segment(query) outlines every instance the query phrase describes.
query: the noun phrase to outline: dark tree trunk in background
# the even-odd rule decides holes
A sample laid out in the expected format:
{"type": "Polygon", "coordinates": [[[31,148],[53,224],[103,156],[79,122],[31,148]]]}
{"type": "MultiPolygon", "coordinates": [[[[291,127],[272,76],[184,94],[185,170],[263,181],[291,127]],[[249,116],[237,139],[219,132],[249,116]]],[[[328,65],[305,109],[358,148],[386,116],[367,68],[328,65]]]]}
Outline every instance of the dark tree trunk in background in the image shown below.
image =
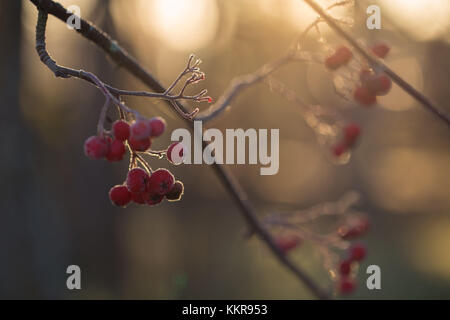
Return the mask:
{"type": "Polygon", "coordinates": [[[32,275],[32,251],[28,228],[28,219],[30,214],[28,207],[30,187],[29,178],[32,173],[32,165],[30,160],[29,147],[32,142],[30,133],[22,118],[19,106],[20,66],[21,26],[21,19],[22,1],[0,1],[0,38],[3,48],[0,52],[0,95],[1,99],[0,120],[0,145],[2,149],[0,160],[0,177],[1,183],[0,212],[1,216],[0,231],[0,298],[22,297],[26,291],[28,297],[37,294],[37,287],[32,275]]]}
{"type": "MultiPolygon", "coordinates": [[[[1,99],[0,130],[0,145],[2,149],[0,160],[0,212],[1,216],[0,229],[0,298],[57,298],[62,296],[67,289],[65,284],[67,261],[66,234],[64,217],[54,205],[54,195],[49,191],[45,177],[40,177],[39,162],[42,148],[39,141],[30,129],[22,114],[20,106],[20,91],[21,77],[24,73],[21,69],[21,55],[22,25],[21,21],[22,1],[1,0],[0,5],[0,38],[3,48],[0,52],[0,95],[1,99]]],[[[27,107],[40,107],[36,105],[27,107]]]]}
{"type": "MultiPolygon", "coordinates": [[[[0,95],[1,99],[0,130],[0,145],[2,149],[0,160],[0,193],[0,298],[42,298],[113,297],[117,295],[119,276],[118,268],[119,262],[117,250],[116,222],[112,207],[107,199],[107,188],[117,182],[110,166],[96,166],[93,162],[87,161],[82,154],[82,140],[95,133],[96,127],[86,127],[85,123],[98,118],[98,108],[105,100],[95,89],[92,98],[88,98],[89,106],[75,125],[81,130],[70,130],[75,133],[64,138],[67,144],[66,150],[56,149],[44,144],[23,117],[20,104],[21,76],[36,77],[21,69],[22,24],[21,20],[22,0],[0,0],[0,40],[6,50],[0,50],[0,95]],[[69,291],[66,287],[66,267],[71,264],[80,265],[82,272],[82,291],[69,291]],[[98,289],[98,295],[90,293],[98,289]]],[[[107,63],[104,54],[80,39],[81,51],[90,51],[83,59],[95,63],[87,68],[114,83],[114,66],[107,63]]],[[[109,9],[109,1],[99,1],[92,15],[92,19],[104,18],[96,22],[107,31],[112,32],[113,24],[109,9]]],[[[22,108],[37,108],[47,100],[39,96],[34,105],[22,108]]],[[[76,108],[81,99],[74,99],[74,104],[68,103],[68,108],[76,108]]],[[[31,55],[39,63],[38,55],[31,55]]],[[[67,86],[76,79],[66,81],[67,86]]]]}

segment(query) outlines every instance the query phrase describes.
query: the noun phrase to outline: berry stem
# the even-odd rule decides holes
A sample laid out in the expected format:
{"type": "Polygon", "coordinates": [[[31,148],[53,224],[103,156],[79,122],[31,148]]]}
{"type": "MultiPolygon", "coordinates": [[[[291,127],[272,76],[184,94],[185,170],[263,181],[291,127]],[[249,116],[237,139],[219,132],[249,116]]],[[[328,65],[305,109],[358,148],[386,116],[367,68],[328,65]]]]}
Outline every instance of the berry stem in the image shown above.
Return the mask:
{"type": "Polygon", "coordinates": [[[109,97],[106,97],[106,100],[101,110],[97,127],[97,132],[98,136],[103,136],[104,130],[104,124],[108,108],[109,108],[111,101],[109,97]]]}
{"type": "Polygon", "coordinates": [[[137,161],[142,165],[149,175],[153,173],[153,171],[146,161],[138,154],[136,152],[134,155],[137,161]]]}
{"type": "Polygon", "coordinates": [[[143,153],[151,156],[155,156],[159,158],[159,159],[163,158],[166,153],[167,153],[167,149],[165,150],[161,150],[157,151],[153,150],[148,150],[145,152],[143,153]]]}

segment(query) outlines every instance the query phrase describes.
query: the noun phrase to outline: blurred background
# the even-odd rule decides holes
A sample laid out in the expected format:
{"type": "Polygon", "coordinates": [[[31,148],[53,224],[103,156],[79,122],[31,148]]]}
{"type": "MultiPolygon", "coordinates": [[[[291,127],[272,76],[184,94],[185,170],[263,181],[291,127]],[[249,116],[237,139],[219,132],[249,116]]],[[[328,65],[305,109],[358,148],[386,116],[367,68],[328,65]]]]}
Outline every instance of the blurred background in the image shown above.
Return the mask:
{"type": "MultiPolygon", "coordinates": [[[[29,1],[0,0],[0,39],[5,49],[0,51],[1,140],[0,177],[0,298],[121,299],[310,299],[312,295],[271,254],[257,239],[244,240],[245,224],[233,202],[208,165],[169,167],[186,187],[182,202],[162,204],[151,208],[132,205],[125,209],[114,208],[107,197],[110,187],[125,180],[128,162],[89,161],[83,154],[83,141],[95,132],[103,97],[97,89],[77,79],[56,79],[39,60],[34,48],[36,9],[29,1]],[[82,290],[69,291],[66,287],[66,267],[72,264],[80,265],[82,272],[82,290]]],[[[360,287],[350,298],[379,299],[450,298],[450,130],[396,87],[375,109],[345,108],[343,112],[349,118],[362,124],[363,135],[351,161],[345,166],[336,166],[327,159],[314,134],[291,104],[259,84],[243,92],[234,103],[234,108],[211,125],[217,128],[280,128],[280,172],[273,176],[259,176],[259,166],[230,166],[262,214],[280,206],[302,208],[337,199],[349,190],[358,190],[364,199],[361,209],[370,216],[372,227],[365,240],[369,254],[359,273],[360,287]],[[382,273],[382,290],[370,291],[365,288],[365,268],[371,264],[380,265],[382,273]]],[[[82,15],[109,33],[167,86],[183,68],[190,53],[198,55],[208,79],[200,84],[215,98],[219,97],[231,79],[254,70],[283,53],[292,40],[316,15],[299,0],[63,0],[62,5],[79,5],[82,15]]],[[[387,63],[408,81],[450,112],[450,2],[446,0],[371,0],[382,7],[382,30],[368,31],[365,27],[367,1],[358,0],[355,8],[341,14],[355,16],[354,35],[367,41],[384,40],[393,47],[387,63]]],[[[49,52],[60,64],[93,72],[112,86],[140,91],[144,86],[106,58],[100,50],[50,15],[48,23],[47,44],[49,52]]],[[[298,63],[281,69],[275,74],[309,102],[340,106],[344,103],[333,92],[330,78],[322,67],[298,63]]],[[[168,146],[171,130],[183,125],[162,102],[128,98],[126,103],[149,116],[161,115],[167,119],[169,130],[154,143],[156,149],[168,146]]],[[[305,247],[293,253],[293,258],[324,287],[331,282],[313,248],[305,247]]],[[[153,167],[168,167],[165,161],[153,160],[153,167]]],[[[332,32],[324,28],[325,36],[333,38],[332,32]]]]}

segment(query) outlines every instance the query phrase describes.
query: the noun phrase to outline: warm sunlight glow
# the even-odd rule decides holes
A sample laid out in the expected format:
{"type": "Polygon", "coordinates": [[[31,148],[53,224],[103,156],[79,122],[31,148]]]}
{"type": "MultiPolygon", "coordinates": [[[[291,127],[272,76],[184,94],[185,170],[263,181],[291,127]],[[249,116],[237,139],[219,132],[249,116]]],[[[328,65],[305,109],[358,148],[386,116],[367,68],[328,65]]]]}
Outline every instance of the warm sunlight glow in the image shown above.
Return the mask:
{"type": "MultiPolygon", "coordinates": [[[[303,1],[293,0],[287,0],[285,8],[286,10],[285,15],[291,22],[301,30],[306,28],[310,24],[317,18],[317,13],[310,8],[308,4],[303,1]]],[[[348,7],[336,7],[329,12],[336,17],[344,17],[347,11],[348,11],[348,7]]],[[[329,6],[336,1],[324,0],[319,0],[318,3],[324,8],[329,6]]],[[[324,35],[332,30],[325,24],[320,24],[321,31],[324,35]]]]}
{"type": "Polygon", "coordinates": [[[405,30],[419,40],[429,40],[447,35],[450,31],[450,20],[448,19],[450,15],[450,1],[446,0],[382,0],[380,3],[390,17],[397,26],[405,30]]]}
{"type": "Polygon", "coordinates": [[[218,10],[216,0],[154,0],[156,1],[141,0],[139,6],[141,17],[149,22],[152,28],[159,39],[175,50],[186,51],[202,48],[212,41],[216,32],[218,21],[218,10]]]}
{"type": "Polygon", "coordinates": [[[433,153],[415,148],[397,148],[387,148],[358,164],[360,172],[365,172],[367,181],[366,181],[369,192],[373,198],[380,206],[389,210],[401,213],[424,212],[429,213],[440,210],[445,212],[449,209],[442,206],[448,198],[448,192],[450,185],[448,178],[450,171],[448,165],[450,158],[450,153],[433,153]]]}
{"type": "Polygon", "coordinates": [[[441,218],[436,218],[432,221],[428,221],[411,230],[411,235],[407,238],[414,240],[408,244],[409,248],[408,256],[414,267],[438,279],[443,280],[450,281],[450,252],[446,249],[450,247],[450,220],[445,217],[441,218]],[[419,228],[420,232],[416,232],[419,228]]]}

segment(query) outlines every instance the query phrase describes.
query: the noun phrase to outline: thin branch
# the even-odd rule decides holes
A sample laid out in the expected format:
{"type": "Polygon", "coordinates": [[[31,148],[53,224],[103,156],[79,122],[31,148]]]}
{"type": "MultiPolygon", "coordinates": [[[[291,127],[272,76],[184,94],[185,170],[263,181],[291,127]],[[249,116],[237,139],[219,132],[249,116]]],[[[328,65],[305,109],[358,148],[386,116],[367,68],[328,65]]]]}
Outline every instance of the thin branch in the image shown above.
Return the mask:
{"type": "MultiPolygon", "coordinates": [[[[294,264],[279,248],[270,234],[258,219],[255,209],[249,200],[246,194],[237,180],[227,168],[218,164],[214,164],[213,167],[219,179],[224,185],[236,203],[248,225],[266,244],[279,261],[296,275],[299,280],[319,299],[328,299],[331,297],[322,289],[301,269],[294,264]]],[[[106,52],[114,61],[139,79],[154,91],[162,93],[166,92],[166,89],[130,55],[105,33],[83,19],[80,19],[81,25],[81,29],[76,31],[91,41],[92,41],[106,52]]],[[[64,22],[68,19],[70,15],[62,5],[51,0],[30,0],[37,8],[54,16],[64,22]]],[[[185,107],[178,101],[171,101],[165,101],[176,106],[183,112],[188,113],[185,107]]],[[[189,128],[193,131],[193,125],[191,121],[184,119],[189,128]]],[[[204,142],[203,147],[207,146],[204,142]]]]}
{"type": "Polygon", "coordinates": [[[292,50],[288,50],[288,52],[276,60],[262,66],[261,68],[254,72],[234,79],[230,84],[221,97],[217,101],[217,102],[206,110],[198,114],[195,119],[204,122],[214,119],[226,109],[234,98],[244,89],[262,80],[269,75],[291,60],[295,52],[292,50]]]}
{"type": "Polygon", "coordinates": [[[317,12],[320,16],[331,28],[348,42],[365,58],[374,66],[378,69],[383,70],[392,80],[417,101],[421,103],[424,107],[440,119],[450,126],[450,117],[440,108],[434,104],[426,97],[407,82],[391,69],[380,59],[365,49],[347,32],[342,28],[339,25],[330,15],[313,0],[304,0],[311,8],[317,12]]]}
{"type": "MultiPolygon", "coordinates": [[[[182,100],[193,100],[197,102],[210,101],[210,97],[206,96],[207,90],[203,90],[195,96],[185,96],[184,92],[187,86],[198,82],[204,79],[204,75],[198,67],[199,59],[191,67],[192,56],[190,57],[187,68],[178,76],[169,89],[162,93],[156,93],[141,91],[130,91],[117,89],[100,81],[98,77],[91,73],[81,70],[77,70],[58,65],[55,60],[51,58],[46,49],[45,37],[48,14],[43,10],[39,10],[36,28],[36,49],[41,61],[54,73],[56,77],[66,78],[75,77],[86,81],[97,87],[105,96],[108,100],[112,101],[125,112],[133,113],[137,117],[141,117],[137,112],[127,107],[114,97],[121,96],[138,96],[162,99],[171,101],[182,100]],[[171,94],[171,90],[180,82],[184,75],[192,74],[192,76],[187,80],[179,93],[175,95],[171,94]]],[[[180,109],[176,104],[172,104],[175,110],[182,116],[187,119],[192,120],[195,115],[200,111],[197,107],[191,112],[187,113],[180,109]]]]}
{"type": "MultiPolygon", "coordinates": [[[[302,56],[300,51],[303,47],[304,40],[309,32],[320,23],[325,21],[319,17],[312,22],[288,48],[284,54],[278,58],[264,65],[252,73],[233,79],[227,88],[217,102],[206,110],[198,114],[195,119],[204,122],[212,120],[225,111],[235,97],[244,89],[266,78],[285,64],[296,61],[310,61],[309,59],[305,59],[305,56],[302,56]]],[[[331,9],[335,7],[347,5],[352,0],[345,0],[335,3],[327,8],[331,9]]]]}

